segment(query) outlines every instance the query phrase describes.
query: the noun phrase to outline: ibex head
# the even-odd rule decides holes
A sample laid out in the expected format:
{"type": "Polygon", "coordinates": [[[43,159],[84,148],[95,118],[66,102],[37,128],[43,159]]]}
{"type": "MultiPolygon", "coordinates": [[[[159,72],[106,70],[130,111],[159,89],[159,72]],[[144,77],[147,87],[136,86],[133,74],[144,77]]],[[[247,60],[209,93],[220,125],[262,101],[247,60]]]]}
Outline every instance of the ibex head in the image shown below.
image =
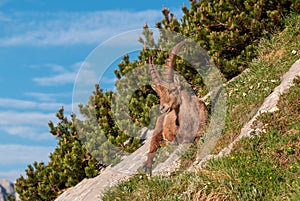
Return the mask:
{"type": "Polygon", "coordinates": [[[150,68],[149,66],[151,76],[153,83],[152,87],[156,92],[160,98],[160,109],[161,113],[165,113],[179,108],[181,102],[180,97],[180,88],[181,88],[179,80],[174,78],[174,74],[173,72],[176,56],[184,43],[184,41],[182,41],[172,48],[172,49],[171,53],[169,53],[166,64],[165,65],[165,78],[163,81],[160,77],[157,71],[154,66],[152,57],[149,62],[150,64],[150,68]]]}
{"type": "Polygon", "coordinates": [[[161,85],[158,85],[154,87],[155,92],[156,91],[160,98],[160,104],[159,108],[161,113],[165,113],[178,108],[180,104],[181,100],[180,102],[179,90],[176,88],[172,88],[170,89],[166,87],[161,85]]]}

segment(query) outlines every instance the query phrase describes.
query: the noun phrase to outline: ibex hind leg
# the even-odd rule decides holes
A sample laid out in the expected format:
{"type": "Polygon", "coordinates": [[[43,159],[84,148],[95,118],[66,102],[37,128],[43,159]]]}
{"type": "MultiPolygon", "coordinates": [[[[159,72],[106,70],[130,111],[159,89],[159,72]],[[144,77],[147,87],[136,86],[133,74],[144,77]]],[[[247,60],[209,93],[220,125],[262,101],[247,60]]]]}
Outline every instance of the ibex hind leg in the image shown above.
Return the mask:
{"type": "Polygon", "coordinates": [[[199,128],[194,140],[194,144],[198,144],[199,141],[201,137],[204,133],[208,123],[208,109],[204,102],[203,102],[200,100],[198,100],[199,114],[199,121],[200,123],[199,128]]]}
{"type": "Polygon", "coordinates": [[[200,139],[201,139],[201,135],[202,136],[204,131],[201,129],[202,130],[198,131],[194,139],[193,144],[196,145],[197,145],[200,139]]]}

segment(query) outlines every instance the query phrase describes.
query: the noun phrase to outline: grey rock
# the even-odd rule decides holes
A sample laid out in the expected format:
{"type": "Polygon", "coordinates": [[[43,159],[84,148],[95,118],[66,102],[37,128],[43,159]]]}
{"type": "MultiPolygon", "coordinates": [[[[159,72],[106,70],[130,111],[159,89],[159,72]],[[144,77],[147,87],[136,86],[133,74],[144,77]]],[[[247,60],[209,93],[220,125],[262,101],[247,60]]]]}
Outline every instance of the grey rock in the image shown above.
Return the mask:
{"type": "Polygon", "coordinates": [[[11,195],[15,197],[16,197],[16,195],[14,185],[13,183],[6,179],[0,179],[0,201],[7,201],[6,198],[7,195],[11,195]]]}

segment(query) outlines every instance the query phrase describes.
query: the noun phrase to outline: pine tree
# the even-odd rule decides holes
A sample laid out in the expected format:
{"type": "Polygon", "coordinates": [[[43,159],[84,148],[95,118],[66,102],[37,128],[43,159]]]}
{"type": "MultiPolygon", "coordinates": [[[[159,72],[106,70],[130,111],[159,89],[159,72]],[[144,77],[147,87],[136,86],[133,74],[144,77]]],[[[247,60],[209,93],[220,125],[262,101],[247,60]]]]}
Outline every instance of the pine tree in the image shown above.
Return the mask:
{"type": "MultiPolygon", "coordinates": [[[[132,96],[128,98],[129,102],[129,110],[128,112],[116,96],[112,105],[119,111],[127,111],[120,114],[111,110],[111,92],[106,92],[108,97],[103,96],[105,104],[108,104],[110,113],[98,112],[102,126],[101,128],[107,135],[107,131],[114,127],[114,135],[110,135],[109,140],[116,145],[124,148],[124,143],[129,139],[123,136],[138,136],[137,129],[146,126],[150,126],[150,113],[151,107],[159,102],[158,98],[156,94],[149,85],[140,87],[135,92],[128,92],[132,87],[136,85],[135,80],[144,80],[147,73],[143,67],[148,62],[150,57],[154,57],[154,63],[157,65],[163,65],[167,57],[167,52],[161,50],[161,46],[168,47],[172,47],[177,42],[175,37],[173,42],[164,38],[163,30],[167,30],[177,32],[196,41],[202,47],[206,50],[223,74],[225,78],[229,79],[240,73],[246,66],[247,62],[254,58],[258,42],[261,37],[266,37],[275,29],[282,29],[282,21],[285,15],[292,11],[299,12],[299,0],[272,1],[264,0],[256,1],[252,0],[236,1],[230,1],[224,0],[220,1],[202,0],[201,1],[191,0],[189,9],[185,6],[182,7],[183,15],[179,21],[167,8],[162,9],[163,19],[155,25],[162,30],[158,43],[154,42],[153,34],[148,28],[147,23],[144,27],[143,34],[144,39],[140,38],[139,41],[145,45],[139,54],[137,60],[130,61],[129,55],[124,56],[115,73],[117,80],[116,84],[119,95],[124,97],[128,94],[132,93],[132,96]],[[106,124],[113,119],[112,112],[118,117],[125,120],[119,121],[119,126],[106,124]],[[130,72],[135,68],[135,79],[130,79],[130,72]],[[125,131],[122,130],[123,124],[127,126],[125,131]],[[117,138],[119,143],[115,142],[117,138]]],[[[199,73],[186,61],[178,57],[174,69],[187,80],[197,95],[202,96],[208,92],[199,73]]],[[[97,102],[97,108],[105,107],[102,102],[97,102]]],[[[130,148],[130,143],[125,145],[130,148]]],[[[139,146],[133,146],[133,150],[139,146]]]]}
{"type": "MultiPolygon", "coordinates": [[[[138,40],[145,45],[139,55],[137,60],[130,61],[128,55],[125,55],[122,62],[118,65],[119,69],[114,71],[118,80],[116,84],[121,83],[120,85],[127,90],[133,85],[128,73],[134,69],[141,68],[144,64],[149,62],[149,58],[153,56],[155,65],[164,65],[168,53],[160,50],[162,46],[167,46],[171,47],[175,45],[176,41],[165,40],[163,32],[166,30],[179,33],[197,42],[201,47],[205,49],[222,73],[225,78],[230,79],[238,74],[247,67],[247,62],[254,58],[258,42],[261,37],[267,37],[276,29],[283,29],[283,17],[291,12],[300,12],[300,0],[271,1],[267,0],[254,1],[256,0],[231,1],[223,0],[219,1],[203,0],[199,1],[191,0],[189,9],[185,6],[182,7],[183,15],[179,21],[167,8],[162,9],[163,19],[155,25],[160,29],[161,34],[157,45],[154,41],[153,34],[148,28],[147,23],[144,27],[143,33],[144,39],[138,40]],[[170,44],[163,44],[166,42],[170,44]]],[[[158,102],[157,94],[148,86],[144,86],[135,92],[130,101],[130,114],[128,115],[136,125],[143,126],[147,126],[150,120],[149,115],[150,108],[158,102]]],[[[176,63],[174,68],[179,74],[183,76],[192,87],[197,95],[202,96],[207,92],[201,76],[195,70],[190,64],[179,57],[177,57],[176,63]]],[[[136,79],[143,80],[141,71],[136,79]]],[[[122,90],[117,91],[122,93],[122,90]]]]}
{"type": "Polygon", "coordinates": [[[246,63],[254,57],[258,42],[261,37],[270,35],[276,29],[282,29],[283,25],[282,21],[284,16],[292,12],[300,12],[300,0],[277,0],[273,1],[267,0],[239,0],[235,1],[225,0],[216,1],[208,0],[204,0],[198,1],[194,0],[190,0],[190,6],[189,10],[185,5],[182,9],[184,14],[180,21],[167,9],[163,10],[164,19],[157,23],[157,27],[178,32],[198,42],[200,46],[207,50],[209,54],[226,78],[229,79],[241,72],[245,68],[246,63]]]}
{"type": "MultiPolygon", "coordinates": [[[[49,122],[50,132],[58,138],[58,144],[53,153],[50,154],[50,160],[46,166],[43,162],[35,162],[26,169],[26,177],[20,176],[16,182],[16,190],[23,201],[49,200],[53,200],[67,188],[75,185],[83,179],[93,177],[98,174],[97,166],[97,162],[85,148],[80,141],[73,121],[69,121],[64,115],[64,109],[62,108],[57,112],[57,117],[60,121],[55,127],[51,121],[49,122]]],[[[73,119],[76,117],[72,114],[73,119]]]]}
{"type": "Polygon", "coordinates": [[[108,91],[104,92],[97,83],[95,89],[92,96],[90,96],[88,103],[84,106],[79,104],[80,111],[84,118],[84,120],[75,119],[77,129],[78,127],[79,135],[81,140],[85,145],[88,150],[98,161],[106,166],[114,164],[119,161],[122,155],[129,153],[135,150],[140,146],[138,138],[135,138],[125,132],[127,131],[120,130],[114,118],[112,109],[111,108],[113,91],[108,91]]]}

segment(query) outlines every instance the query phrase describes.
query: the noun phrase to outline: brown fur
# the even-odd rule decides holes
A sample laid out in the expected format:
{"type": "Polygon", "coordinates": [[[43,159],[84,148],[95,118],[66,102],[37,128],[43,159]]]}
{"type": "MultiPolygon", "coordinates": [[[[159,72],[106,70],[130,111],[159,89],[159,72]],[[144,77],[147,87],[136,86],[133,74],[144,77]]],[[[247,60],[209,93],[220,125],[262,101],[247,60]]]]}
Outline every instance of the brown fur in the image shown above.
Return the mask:
{"type": "Polygon", "coordinates": [[[175,139],[177,131],[179,127],[178,123],[176,122],[178,121],[177,118],[178,118],[175,110],[173,110],[171,111],[165,115],[163,122],[163,128],[162,133],[164,140],[166,140],[170,142],[173,142],[175,139]]]}
{"type": "Polygon", "coordinates": [[[181,42],[174,47],[167,60],[166,64],[167,70],[166,68],[167,73],[166,77],[167,82],[161,80],[155,68],[154,69],[153,58],[150,62],[150,73],[154,83],[152,87],[156,92],[160,99],[160,110],[162,114],[157,119],[156,124],[151,141],[147,159],[144,163],[145,171],[151,174],[154,154],[157,150],[159,145],[165,140],[166,141],[174,142],[178,144],[185,143],[190,143],[192,142],[197,143],[200,138],[204,128],[207,123],[208,115],[208,111],[206,105],[198,97],[190,95],[187,90],[182,88],[179,82],[174,81],[173,74],[173,66],[175,62],[176,55],[180,48],[184,43],[181,42]]]}
{"type": "MultiPolygon", "coordinates": [[[[177,98],[181,98],[181,103],[177,100],[172,100],[176,97],[168,93],[160,95],[160,107],[167,111],[167,112],[160,115],[157,119],[156,124],[153,135],[151,141],[147,159],[144,164],[145,171],[151,174],[154,155],[158,148],[160,144],[166,141],[173,142],[177,144],[186,143],[198,143],[201,136],[207,123],[208,115],[208,111],[206,106],[204,102],[203,102],[195,96],[191,96],[185,91],[187,90],[182,90],[177,98]],[[171,101],[169,102],[163,102],[167,100],[171,101]],[[162,104],[166,104],[163,108],[162,104]]],[[[165,92],[167,90],[162,90],[165,92]]]]}

